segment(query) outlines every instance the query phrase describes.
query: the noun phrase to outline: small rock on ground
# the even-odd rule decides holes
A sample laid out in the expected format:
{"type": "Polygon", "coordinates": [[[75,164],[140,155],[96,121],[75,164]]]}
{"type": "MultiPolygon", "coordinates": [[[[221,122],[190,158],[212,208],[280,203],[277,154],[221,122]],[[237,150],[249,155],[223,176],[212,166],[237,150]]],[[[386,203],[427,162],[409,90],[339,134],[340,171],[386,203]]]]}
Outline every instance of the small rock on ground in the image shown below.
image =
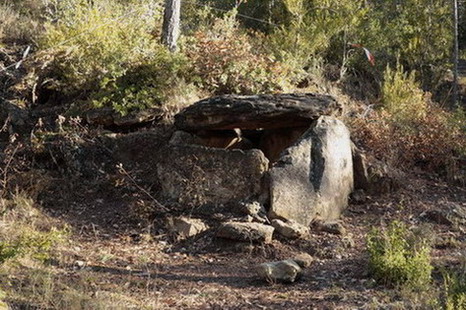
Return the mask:
{"type": "Polygon", "coordinates": [[[180,237],[186,239],[194,236],[206,231],[208,227],[202,220],[198,219],[183,217],[179,217],[177,218],[173,218],[169,220],[170,229],[180,237]]]}
{"type": "Polygon", "coordinates": [[[346,230],[344,226],[339,222],[335,221],[325,222],[320,221],[316,221],[315,223],[314,221],[314,226],[318,231],[322,231],[338,235],[346,235],[346,230]]]}
{"type": "Polygon", "coordinates": [[[278,233],[286,238],[293,239],[307,239],[309,236],[309,228],[293,221],[289,221],[285,222],[281,220],[277,219],[273,219],[275,220],[272,220],[272,225],[278,233]]]}
{"type": "Polygon", "coordinates": [[[280,282],[287,283],[292,283],[296,281],[302,274],[302,270],[300,266],[292,259],[282,261],[263,263],[255,267],[257,273],[259,277],[270,283],[280,282]]]}
{"type": "Polygon", "coordinates": [[[269,243],[272,241],[272,237],[274,229],[274,227],[258,223],[229,222],[222,224],[219,228],[217,232],[217,237],[229,239],[239,241],[254,242],[259,243],[269,243]]]}

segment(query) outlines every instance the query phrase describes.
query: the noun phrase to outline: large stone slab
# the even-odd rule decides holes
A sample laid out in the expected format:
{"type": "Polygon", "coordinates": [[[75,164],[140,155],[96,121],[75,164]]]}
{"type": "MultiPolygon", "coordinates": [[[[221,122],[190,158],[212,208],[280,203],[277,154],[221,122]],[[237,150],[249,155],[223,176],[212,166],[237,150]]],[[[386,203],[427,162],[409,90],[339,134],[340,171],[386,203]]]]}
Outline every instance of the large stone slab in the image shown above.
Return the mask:
{"type": "Polygon", "coordinates": [[[157,165],[157,172],[164,195],[183,203],[191,203],[195,205],[216,204],[222,204],[244,200],[253,200],[259,198],[262,192],[262,183],[263,177],[269,166],[269,161],[260,150],[255,149],[246,151],[240,150],[227,150],[216,148],[210,148],[194,145],[170,145],[164,150],[165,155],[157,165]]]}
{"type": "Polygon", "coordinates": [[[337,219],[347,205],[349,195],[353,188],[353,172],[350,133],[344,124],[340,121],[330,117],[322,116],[317,120],[298,142],[284,151],[280,159],[270,171],[270,217],[296,221],[304,225],[309,225],[312,220],[317,219],[328,220],[337,219]]]}
{"type": "Polygon", "coordinates": [[[311,94],[272,94],[268,95],[238,96],[240,95],[225,95],[211,98],[200,101],[188,107],[175,116],[175,126],[179,129],[187,131],[232,129],[236,128],[247,129],[256,129],[260,128],[267,129],[297,127],[308,126],[321,115],[332,115],[341,111],[341,105],[332,97],[327,95],[311,94]]]}

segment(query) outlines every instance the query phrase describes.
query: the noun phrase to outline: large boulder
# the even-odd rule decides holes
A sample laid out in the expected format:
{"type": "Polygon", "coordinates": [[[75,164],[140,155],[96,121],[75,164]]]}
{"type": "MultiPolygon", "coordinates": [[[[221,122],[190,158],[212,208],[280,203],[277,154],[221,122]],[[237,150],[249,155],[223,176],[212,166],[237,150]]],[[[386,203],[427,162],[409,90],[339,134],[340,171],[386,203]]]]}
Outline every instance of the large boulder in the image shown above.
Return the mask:
{"type": "Polygon", "coordinates": [[[307,226],[315,219],[328,220],[337,219],[347,205],[349,195],[353,188],[353,170],[350,135],[349,130],[341,121],[323,115],[310,128],[297,143],[285,150],[279,160],[269,172],[270,192],[270,217],[294,221],[307,226]]]}
{"type": "Polygon", "coordinates": [[[201,130],[219,130],[240,128],[243,129],[256,129],[261,128],[265,129],[299,127],[308,126],[321,115],[332,115],[341,111],[341,105],[332,97],[327,95],[309,94],[273,94],[269,95],[255,95],[251,96],[225,95],[211,98],[200,101],[188,107],[175,116],[175,126],[179,129],[186,131],[195,132],[201,130]]]}
{"type": "Polygon", "coordinates": [[[157,165],[157,173],[165,196],[183,203],[191,202],[197,205],[216,204],[224,204],[244,200],[255,200],[261,196],[263,177],[269,166],[269,162],[260,150],[255,149],[246,151],[240,150],[228,150],[216,148],[211,148],[195,145],[170,145],[164,150],[165,155],[157,165]]]}

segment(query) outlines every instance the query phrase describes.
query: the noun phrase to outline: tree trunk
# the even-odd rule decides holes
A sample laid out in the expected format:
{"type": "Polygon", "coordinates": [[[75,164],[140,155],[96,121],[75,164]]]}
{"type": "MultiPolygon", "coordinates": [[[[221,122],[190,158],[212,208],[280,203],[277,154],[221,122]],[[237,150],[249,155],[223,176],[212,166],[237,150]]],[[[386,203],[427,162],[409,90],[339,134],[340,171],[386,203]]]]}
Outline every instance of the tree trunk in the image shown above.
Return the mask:
{"type": "Polygon", "coordinates": [[[180,30],[180,18],[181,0],[166,0],[164,15],[162,34],[162,44],[166,45],[169,49],[172,52],[176,51],[177,47],[177,41],[179,36],[180,30]]]}

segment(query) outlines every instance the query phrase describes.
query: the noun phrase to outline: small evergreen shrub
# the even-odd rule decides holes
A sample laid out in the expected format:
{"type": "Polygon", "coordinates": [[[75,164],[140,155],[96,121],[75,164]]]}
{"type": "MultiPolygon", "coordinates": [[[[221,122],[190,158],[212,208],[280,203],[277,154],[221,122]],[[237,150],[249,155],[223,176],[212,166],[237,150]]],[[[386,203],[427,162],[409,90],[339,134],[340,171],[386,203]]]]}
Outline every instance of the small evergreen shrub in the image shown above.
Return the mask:
{"type": "Polygon", "coordinates": [[[410,122],[426,116],[427,102],[425,95],[416,81],[414,70],[408,74],[399,63],[394,70],[387,65],[384,75],[384,79],[381,90],[382,103],[383,109],[387,111],[394,120],[401,122],[410,122]]]}
{"type": "Polygon", "coordinates": [[[443,291],[444,295],[444,310],[466,310],[466,278],[464,274],[444,273],[443,277],[444,283],[444,287],[443,291]]]}
{"type": "Polygon", "coordinates": [[[370,270],[374,278],[381,283],[393,285],[402,285],[409,288],[416,289],[424,289],[430,284],[432,267],[430,263],[430,247],[424,238],[417,237],[411,232],[406,227],[402,222],[393,221],[386,230],[374,229],[370,232],[367,241],[367,246],[370,257],[370,270]]]}

